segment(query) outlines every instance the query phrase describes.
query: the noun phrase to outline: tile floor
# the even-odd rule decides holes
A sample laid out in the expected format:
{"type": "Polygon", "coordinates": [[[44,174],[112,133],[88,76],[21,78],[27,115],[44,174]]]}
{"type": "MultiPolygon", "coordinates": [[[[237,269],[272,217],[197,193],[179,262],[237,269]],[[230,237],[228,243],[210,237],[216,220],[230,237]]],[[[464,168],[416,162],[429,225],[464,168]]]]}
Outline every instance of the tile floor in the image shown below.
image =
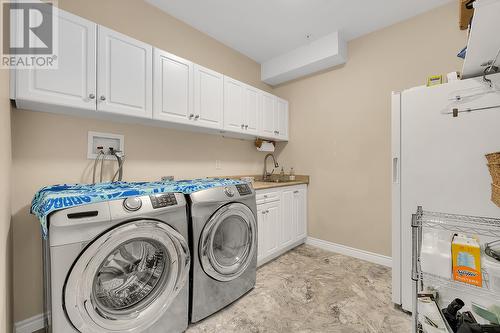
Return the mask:
{"type": "Polygon", "coordinates": [[[393,307],[391,300],[391,273],[389,268],[338,254],[327,252],[304,244],[258,270],[256,287],[244,297],[218,313],[188,328],[187,333],[300,333],[328,333],[332,332],[347,333],[402,333],[411,332],[410,316],[393,307]]]}
{"type": "Polygon", "coordinates": [[[384,333],[393,332],[402,333],[411,332],[410,316],[393,307],[391,300],[391,273],[389,268],[303,245],[257,270],[257,287],[241,299],[222,311],[188,328],[187,333],[240,333],[287,332],[339,332],[344,333],[371,332],[384,333]]]}

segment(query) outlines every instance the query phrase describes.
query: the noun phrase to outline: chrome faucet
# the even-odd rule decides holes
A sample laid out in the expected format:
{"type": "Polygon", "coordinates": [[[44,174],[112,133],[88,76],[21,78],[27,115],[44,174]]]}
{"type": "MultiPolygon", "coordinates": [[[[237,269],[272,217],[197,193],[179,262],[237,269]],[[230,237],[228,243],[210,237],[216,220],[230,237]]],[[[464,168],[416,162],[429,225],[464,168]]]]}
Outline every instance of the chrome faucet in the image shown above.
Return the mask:
{"type": "Polygon", "coordinates": [[[270,173],[267,172],[267,161],[268,157],[272,157],[274,163],[274,167],[278,169],[279,165],[274,155],[270,153],[266,155],[264,159],[264,166],[262,179],[263,181],[267,181],[269,180],[271,175],[273,174],[274,170],[270,173]]]}

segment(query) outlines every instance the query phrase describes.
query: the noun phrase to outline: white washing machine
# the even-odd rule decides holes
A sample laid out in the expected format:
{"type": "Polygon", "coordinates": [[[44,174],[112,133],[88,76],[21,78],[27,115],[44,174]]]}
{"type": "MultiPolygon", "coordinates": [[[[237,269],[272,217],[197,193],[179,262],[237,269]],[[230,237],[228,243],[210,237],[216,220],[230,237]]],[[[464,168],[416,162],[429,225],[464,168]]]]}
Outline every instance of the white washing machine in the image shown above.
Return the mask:
{"type": "Polygon", "coordinates": [[[46,306],[49,332],[58,333],[81,332],[85,333],[124,332],[162,332],[175,333],[185,331],[188,325],[189,279],[190,259],[185,195],[176,193],[165,193],[97,203],[61,210],[50,215],[48,221],[48,238],[44,243],[46,306]]]}
{"type": "Polygon", "coordinates": [[[191,322],[196,322],[218,311],[241,297],[255,286],[257,261],[257,229],[255,192],[251,186],[245,184],[203,190],[193,193],[188,198],[190,208],[191,248],[192,256],[190,318],[191,322]]]}

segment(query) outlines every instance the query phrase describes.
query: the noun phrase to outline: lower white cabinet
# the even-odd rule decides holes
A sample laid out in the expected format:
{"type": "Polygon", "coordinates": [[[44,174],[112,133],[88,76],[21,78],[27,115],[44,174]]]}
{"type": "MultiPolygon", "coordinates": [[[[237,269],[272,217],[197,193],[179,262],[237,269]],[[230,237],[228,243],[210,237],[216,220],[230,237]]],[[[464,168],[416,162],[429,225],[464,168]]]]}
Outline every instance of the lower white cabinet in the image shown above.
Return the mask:
{"type": "Polygon", "coordinates": [[[278,251],[281,242],[278,237],[266,237],[269,235],[276,235],[280,234],[282,217],[281,210],[281,202],[279,201],[262,205],[259,210],[258,221],[258,242],[260,245],[260,253],[258,253],[258,260],[264,258],[271,256],[278,251]]]}
{"type": "Polygon", "coordinates": [[[256,194],[257,204],[258,236],[258,264],[259,266],[277,257],[295,247],[305,242],[307,235],[307,185],[299,185],[263,190],[257,190],[256,194]]]}

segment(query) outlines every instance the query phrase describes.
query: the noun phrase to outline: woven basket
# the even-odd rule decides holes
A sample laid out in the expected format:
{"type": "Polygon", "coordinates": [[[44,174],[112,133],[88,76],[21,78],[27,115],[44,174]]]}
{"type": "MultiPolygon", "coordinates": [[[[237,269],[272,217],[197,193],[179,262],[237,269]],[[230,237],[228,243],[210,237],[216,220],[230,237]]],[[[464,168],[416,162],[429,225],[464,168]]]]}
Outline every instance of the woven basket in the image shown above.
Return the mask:
{"type": "Polygon", "coordinates": [[[492,184],[492,192],[491,199],[499,208],[500,206],[500,185],[498,185],[492,184]]]}
{"type": "Polygon", "coordinates": [[[500,186],[500,163],[490,163],[492,164],[488,164],[489,171],[492,178],[492,183],[497,185],[500,186]]]}
{"type": "Polygon", "coordinates": [[[494,152],[496,153],[492,153],[485,155],[485,156],[488,161],[489,165],[490,164],[500,163],[500,152],[494,152]]]}

